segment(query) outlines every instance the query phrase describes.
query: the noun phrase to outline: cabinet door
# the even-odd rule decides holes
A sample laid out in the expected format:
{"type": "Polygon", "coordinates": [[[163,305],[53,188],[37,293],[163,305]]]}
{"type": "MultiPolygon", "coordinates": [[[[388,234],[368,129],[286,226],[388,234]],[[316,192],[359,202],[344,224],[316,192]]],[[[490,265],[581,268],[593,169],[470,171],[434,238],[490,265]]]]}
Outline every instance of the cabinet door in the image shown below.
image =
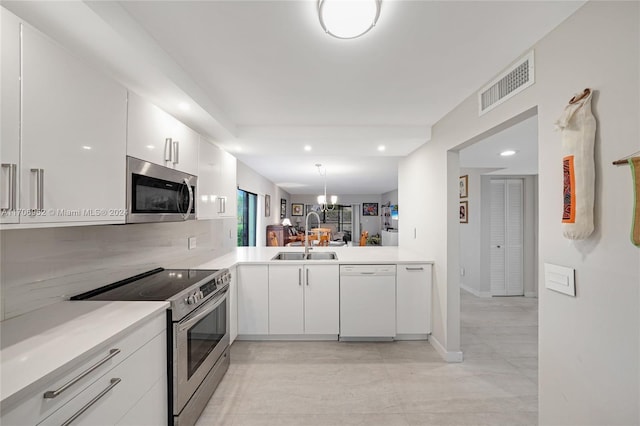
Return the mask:
{"type": "Polygon", "coordinates": [[[237,171],[237,161],[235,157],[228,153],[221,150],[221,164],[220,187],[220,195],[225,198],[221,216],[228,217],[237,217],[237,179],[236,175],[237,171]]]}
{"type": "Polygon", "coordinates": [[[339,334],[339,265],[309,265],[305,267],[304,310],[304,316],[305,334],[339,334]]]}
{"type": "Polygon", "coordinates": [[[177,119],[133,92],[129,92],[128,103],[127,148],[127,155],[167,167],[183,171],[194,175],[198,174],[198,155],[199,135],[177,119]],[[166,142],[169,137],[172,143],[166,142]],[[178,142],[175,147],[172,142],[178,142]]]}
{"type": "Polygon", "coordinates": [[[176,120],[175,129],[171,134],[174,145],[172,168],[194,175],[198,176],[198,153],[200,136],[194,131],[182,123],[176,120]]]}
{"type": "Polygon", "coordinates": [[[234,342],[238,334],[238,300],[237,275],[237,267],[230,268],[231,279],[229,289],[229,302],[230,308],[229,312],[230,332],[230,344],[234,342]]]}
{"type": "Polygon", "coordinates": [[[0,162],[2,166],[0,173],[0,223],[19,223],[19,218],[15,213],[19,199],[17,192],[19,187],[18,178],[20,137],[19,133],[20,117],[20,20],[5,9],[0,7],[1,30],[0,71],[0,162]]]}
{"type": "Polygon", "coordinates": [[[269,334],[303,334],[304,330],[303,321],[303,300],[304,296],[303,289],[303,279],[304,265],[269,265],[269,334]]]}
{"type": "Polygon", "coordinates": [[[219,195],[219,178],[221,174],[221,151],[215,146],[200,136],[199,143],[198,174],[198,189],[197,206],[196,210],[198,219],[211,219],[219,217],[219,203],[218,199],[219,195]]]}
{"type": "Polygon", "coordinates": [[[49,222],[124,222],[125,192],[126,90],[115,82],[97,72],[33,28],[23,24],[22,75],[22,159],[20,176],[21,188],[21,207],[30,209],[41,208],[45,214],[21,217],[22,223],[49,222]]]}
{"type": "Polygon", "coordinates": [[[397,334],[427,334],[431,332],[431,264],[399,264],[397,271],[397,334]]]}
{"type": "Polygon", "coordinates": [[[176,120],[171,116],[133,92],[128,92],[127,146],[127,155],[156,164],[166,166],[170,166],[169,158],[171,149],[166,140],[170,135],[175,124],[176,120]]]}
{"type": "Polygon", "coordinates": [[[269,311],[268,300],[269,294],[268,269],[268,265],[239,265],[237,268],[238,302],[238,335],[265,335],[269,333],[269,311]]]}

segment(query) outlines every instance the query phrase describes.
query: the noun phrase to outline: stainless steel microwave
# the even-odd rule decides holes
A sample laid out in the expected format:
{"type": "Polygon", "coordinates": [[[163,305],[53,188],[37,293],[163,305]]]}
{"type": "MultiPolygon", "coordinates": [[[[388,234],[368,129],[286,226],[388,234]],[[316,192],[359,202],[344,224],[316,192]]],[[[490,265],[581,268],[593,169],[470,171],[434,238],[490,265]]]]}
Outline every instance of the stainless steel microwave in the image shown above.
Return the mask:
{"type": "Polygon", "coordinates": [[[127,210],[126,223],[169,222],[192,220],[196,217],[195,210],[197,187],[197,176],[127,156],[127,210]]]}

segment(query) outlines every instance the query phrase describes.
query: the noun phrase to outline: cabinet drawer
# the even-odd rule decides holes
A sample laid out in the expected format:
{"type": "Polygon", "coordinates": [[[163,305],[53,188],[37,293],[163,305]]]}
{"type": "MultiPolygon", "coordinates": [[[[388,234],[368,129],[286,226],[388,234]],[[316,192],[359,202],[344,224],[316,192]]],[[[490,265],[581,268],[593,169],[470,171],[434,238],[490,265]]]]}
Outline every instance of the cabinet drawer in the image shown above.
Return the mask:
{"type": "MultiPolygon", "coordinates": [[[[70,401],[43,421],[40,425],[47,426],[58,426],[74,418],[70,424],[91,426],[100,425],[114,425],[149,392],[160,378],[165,378],[166,384],[166,333],[161,333],[114,368],[110,370],[70,401]],[[107,388],[111,389],[101,397],[96,399],[107,388]]],[[[155,411],[160,411],[166,420],[168,405],[166,399],[155,406],[155,411]]]]}
{"type": "MultiPolygon", "coordinates": [[[[62,371],[53,374],[37,387],[33,391],[28,397],[14,406],[4,407],[0,421],[3,426],[33,424],[37,424],[55,412],[106,373],[125,360],[142,346],[160,334],[165,335],[166,331],[166,317],[164,312],[123,337],[118,338],[99,347],[85,354],[79,359],[74,360],[62,371]],[[46,392],[58,390],[78,377],[77,381],[53,398],[43,398],[46,392]],[[119,349],[118,353],[110,354],[111,349],[119,349]],[[94,366],[97,366],[88,373],[83,375],[94,366]]],[[[60,344],[73,344],[72,340],[60,344]]]]}

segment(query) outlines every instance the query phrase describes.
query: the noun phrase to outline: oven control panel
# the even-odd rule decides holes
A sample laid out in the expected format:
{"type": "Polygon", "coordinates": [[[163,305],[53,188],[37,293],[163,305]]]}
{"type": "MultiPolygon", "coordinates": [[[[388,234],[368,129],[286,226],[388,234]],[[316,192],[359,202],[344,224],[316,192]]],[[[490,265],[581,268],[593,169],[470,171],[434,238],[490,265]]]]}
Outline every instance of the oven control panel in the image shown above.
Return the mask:
{"type": "Polygon", "coordinates": [[[208,282],[200,286],[199,289],[188,295],[183,301],[188,305],[192,305],[196,304],[200,301],[216,291],[220,287],[224,286],[224,285],[229,283],[231,279],[230,273],[226,269],[225,271],[216,277],[215,277],[208,282]]]}

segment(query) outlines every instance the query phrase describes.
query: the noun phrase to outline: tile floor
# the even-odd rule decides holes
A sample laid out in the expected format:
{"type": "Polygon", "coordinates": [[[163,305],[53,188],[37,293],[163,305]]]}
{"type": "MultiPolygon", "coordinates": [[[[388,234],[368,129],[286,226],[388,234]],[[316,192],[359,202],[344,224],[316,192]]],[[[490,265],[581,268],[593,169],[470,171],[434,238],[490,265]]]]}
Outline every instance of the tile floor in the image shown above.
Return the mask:
{"type": "Polygon", "coordinates": [[[235,342],[232,347],[232,365],[202,415],[196,426],[231,425],[325,426],[333,425],[537,425],[537,299],[521,298],[501,298],[481,299],[462,291],[461,302],[462,345],[465,361],[458,364],[444,363],[428,342],[358,343],[330,342],[235,342]]]}

